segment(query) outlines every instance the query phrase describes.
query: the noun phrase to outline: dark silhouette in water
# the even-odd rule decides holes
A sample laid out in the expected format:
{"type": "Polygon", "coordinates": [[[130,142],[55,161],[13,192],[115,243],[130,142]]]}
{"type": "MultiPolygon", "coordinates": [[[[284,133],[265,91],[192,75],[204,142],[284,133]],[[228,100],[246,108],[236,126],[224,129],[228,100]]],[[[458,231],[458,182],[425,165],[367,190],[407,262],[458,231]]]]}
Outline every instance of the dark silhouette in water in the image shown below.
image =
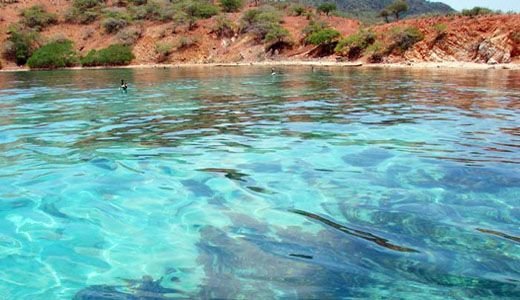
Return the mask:
{"type": "Polygon", "coordinates": [[[380,246],[393,250],[403,252],[418,252],[417,250],[401,246],[395,245],[391,243],[386,239],[372,234],[371,233],[346,227],[342,225],[336,223],[332,221],[315,214],[300,210],[294,209],[290,212],[302,215],[320,222],[324,224],[332,227],[347,234],[355,236],[372,242],[380,246]]]}
{"type": "Polygon", "coordinates": [[[147,299],[151,300],[168,299],[172,299],[172,294],[176,294],[177,299],[182,292],[179,290],[162,287],[161,282],[162,278],[158,280],[154,280],[149,276],[143,276],[142,280],[126,280],[129,286],[92,285],[94,286],[89,286],[77,292],[73,299],[76,300],[98,300],[102,299],[119,300],[140,300],[147,299]]]}
{"type": "Polygon", "coordinates": [[[127,91],[128,86],[122,78],[121,80],[121,84],[120,89],[125,92],[127,91]]]}
{"type": "Polygon", "coordinates": [[[513,236],[508,234],[497,231],[487,229],[477,228],[475,229],[480,232],[497,236],[510,240],[515,242],[520,243],[520,237],[513,236]]]}

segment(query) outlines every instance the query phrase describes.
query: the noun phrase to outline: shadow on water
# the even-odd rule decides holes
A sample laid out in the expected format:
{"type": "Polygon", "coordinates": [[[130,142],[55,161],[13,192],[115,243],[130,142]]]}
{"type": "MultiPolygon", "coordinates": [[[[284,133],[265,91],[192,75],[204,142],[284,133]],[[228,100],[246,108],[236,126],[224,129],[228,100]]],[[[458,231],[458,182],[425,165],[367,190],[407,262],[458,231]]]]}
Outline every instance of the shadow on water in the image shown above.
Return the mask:
{"type": "Polygon", "coordinates": [[[382,247],[392,250],[402,252],[420,252],[414,249],[396,245],[389,242],[387,239],[376,236],[371,233],[347,227],[315,214],[300,210],[293,210],[289,211],[312,219],[336,229],[349,235],[355,236],[374,243],[382,247]]]}

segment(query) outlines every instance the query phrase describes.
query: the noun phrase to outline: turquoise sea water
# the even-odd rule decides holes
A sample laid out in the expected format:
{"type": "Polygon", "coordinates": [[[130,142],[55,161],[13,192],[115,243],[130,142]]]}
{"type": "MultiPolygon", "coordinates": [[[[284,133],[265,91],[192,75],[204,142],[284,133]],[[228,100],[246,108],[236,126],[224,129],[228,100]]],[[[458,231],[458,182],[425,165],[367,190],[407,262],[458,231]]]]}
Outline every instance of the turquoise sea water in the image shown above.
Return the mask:
{"type": "Polygon", "coordinates": [[[270,76],[270,68],[218,68],[68,71],[0,73],[0,299],[177,299],[182,298],[271,299],[326,299],[349,298],[396,299],[518,299],[520,292],[520,72],[508,71],[426,71],[394,70],[283,68],[278,76],[270,76]],[[116,90],[122,77],[131,83],[127,94],[116,90]]]}

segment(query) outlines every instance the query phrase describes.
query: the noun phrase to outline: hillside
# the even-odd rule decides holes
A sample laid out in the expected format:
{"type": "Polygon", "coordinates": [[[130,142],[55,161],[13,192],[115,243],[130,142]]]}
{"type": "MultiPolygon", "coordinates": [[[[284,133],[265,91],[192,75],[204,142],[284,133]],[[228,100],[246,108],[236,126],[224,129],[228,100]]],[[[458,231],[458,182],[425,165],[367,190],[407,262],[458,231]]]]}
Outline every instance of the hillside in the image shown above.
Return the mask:
{"type": "MultiPolygon", "coordinates": [[[[256,7],[253,2],[234,12],[223,12],[221,7],[210,14],[191,19],[179,18],[194,7],[189,6],[192,1],[183,2],[188,6],[175,6],[167,1],[150,1],[143,5],[136,5],[129,1],[107,1],[81,12],[94,15],[93,20],[83,24],[66,18],[77,1],[104,2],[93,0],[45,0],[41,1],[27,0],[21,3],[3,5],[0,9],[0,39],[4,52],[0,61],[4,68],[16,68],[14,56],[5,55],[6,48],[12,47],[13,24],[19,27],[19,32],[35,39],[30,43],[32,53],[43,45],[57,41],[70,40],[77,59],[72,61],[71,65],[77,65],[93,50],[99,50],[115,44],[125,44],[135,57],[123,60],[122,64],[257,62],[269,60],[331,60],[373,62],[405,62],[416,61],[441,62],[520,63],[520,15],[489,15],[468,17],[458,15],[410,19],[364,28],[357,20],[321,14],[308,6],[298,14],[296,7],[288,4],[256,7]],[[46,12],[55,14],[55,18],[38,31],[24,24],[35,21],[21,15],[24,10],[37,4],[42,5],[46,12]]],[[[87,65],[113,65],[105,61],[87,65]]],[[[214,7],[204,6],[205,12],[214,7]]]]}
{"type": "MultiPolygon", "coordinates": [[[[354,14],[365,13],[376,15],[395,0],[335,0],[337,7],[344,11],[354,13],[354,14]]],[[[433,2],[425,0],[407,0],[408,3],[411,9],[405,14],[408,15],[439,14],[451,13],[455,11],[450,6],[440,2],[433,2]]],[[[305,3],[311,4],[324,2],[326,1],[304,0],[305,3]]]]}

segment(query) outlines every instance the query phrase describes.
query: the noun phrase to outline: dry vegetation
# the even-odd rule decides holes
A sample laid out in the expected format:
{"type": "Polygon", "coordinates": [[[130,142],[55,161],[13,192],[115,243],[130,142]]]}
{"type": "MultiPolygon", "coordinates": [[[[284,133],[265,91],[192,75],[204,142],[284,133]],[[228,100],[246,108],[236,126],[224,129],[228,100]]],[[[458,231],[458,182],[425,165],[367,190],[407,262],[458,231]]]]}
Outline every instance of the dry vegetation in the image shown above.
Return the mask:
{"type": "Polygon", "coordinates": [[[316,8],[292,3],[269,2],[256,5],[255,1],[235,0],[208,1],[204,0],[187,1],[149,0],[115,0],[111,1],[95,0],[50,0],[38,1],[28,0],[22,3],[5,4],[1,7],[0,34],[2,56],[0,66],[9,67],[24,65],[41,48],[49,50],[55,47],[77,58],[64,62],[63,57],[55,56],[56,64],[45,62],[48,67],[57,67],[73,65],[108,65],[189,62],[200,63],[217,62],[260,61],[270,59],[296,60],[321,59],[379,62],[420,61],[518,62],[520,53],[519,37],[520,15],[498,15],[483,9],[464,12],[465,16],[457,15],[406,19],[386,24],[382,18],[379,25],[363,26],[360,21],[339,16],[331,5],[316,8]]]}

